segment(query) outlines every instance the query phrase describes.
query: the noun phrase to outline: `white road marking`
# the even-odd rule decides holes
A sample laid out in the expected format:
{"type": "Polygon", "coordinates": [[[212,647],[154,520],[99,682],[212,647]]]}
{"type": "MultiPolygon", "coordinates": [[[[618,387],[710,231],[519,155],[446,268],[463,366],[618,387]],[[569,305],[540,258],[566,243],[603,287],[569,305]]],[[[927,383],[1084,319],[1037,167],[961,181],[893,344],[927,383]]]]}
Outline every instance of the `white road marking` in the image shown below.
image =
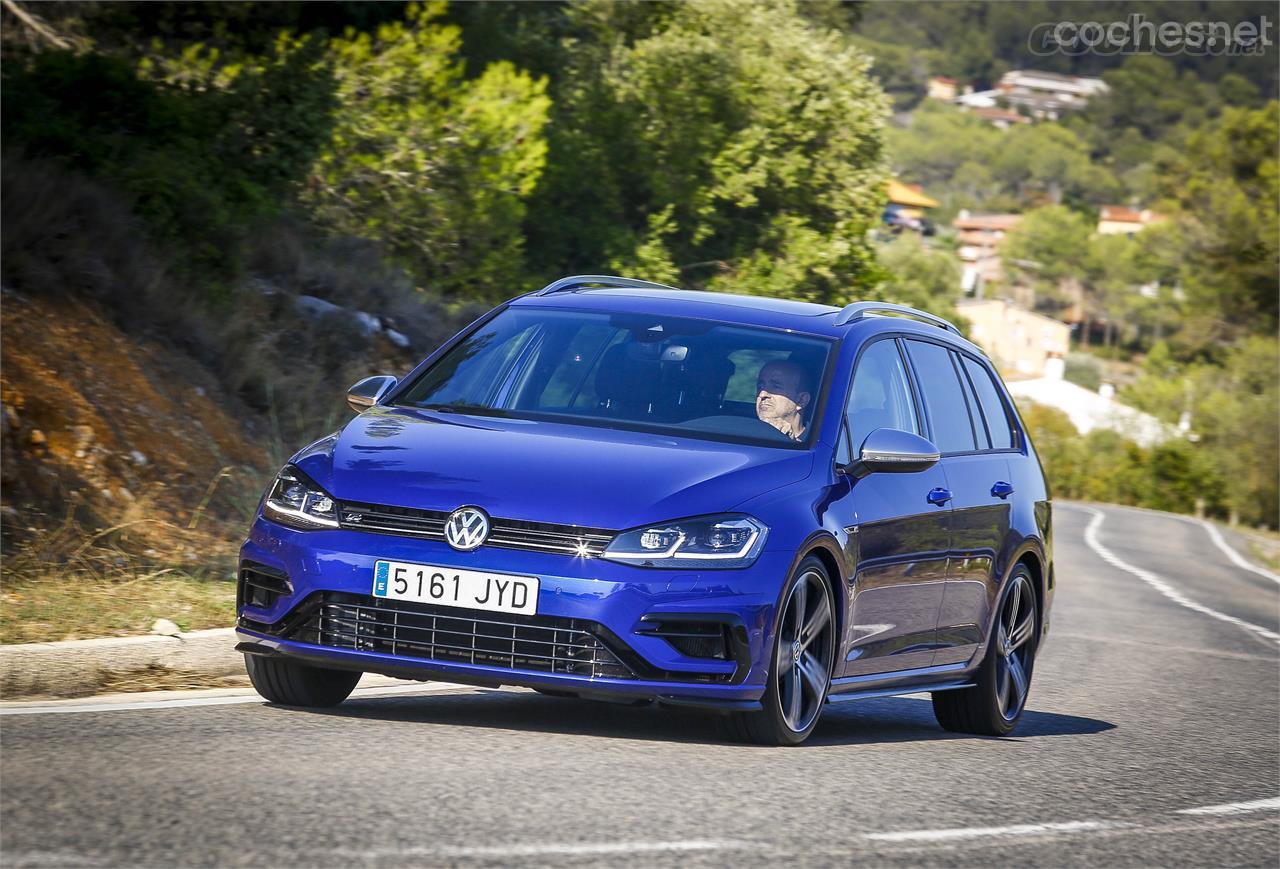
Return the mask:
{"type": "Polygon", "coordinates": [[[470,857],[507,858],[553,856],[597,856],[671,852],[684,852],[741,849],[754,846],[745,842],[716,840],[679,840],[673,841],[582,843],[548,843],[461,847],[424,847],[396,849],[339,849],[328,853],[340,856],[363,857],[470,857]]]}
{"type": "Polygon", "coordinates": [[[1068,822],[1025,824],[999,827],[979,827],[864,834],[864,839],[887,842],[948,842],[991,838],[1089,832],[1128,827],[1133,825],[1115,821],[1073,821],[1068,822]]]}
{"type": "Polygon", "coordinates": [[[1233,815],[1273,809],[1280,810],[1280,797],[1276,797],[1248,802],[1241,802],[1179,810],[1178,814],[1193,815],[1233,815]]]}
{"type": "MultiPolygon", "coordinates": [[[[63,701],[50,701],[46,703],[26,703],[19,705],[0,705],[0,716],[134,711],[248,704],[265,704],[265,700],[255,692],[240,695],[170,699],[149,701],[141,699],[106,703],[63,701]]],[[[350,695],[353,700],[458,690],[469,686],[447,684],[428,687],[416,684],[412,685],[358,689],[350,695]]]]}
{"type": "Polygon", "coordinates": [[[1274,643],[1280,643],[1280,635],[1263,627],[1220,612],[1190,599],[1156,574],[1129,564],[1119,558],[1099,541],[1098,531],[1105,519],[1105,514],[1098,509],[1084,508],[1093,515],[1084,533],[1084,541],[1097,555],[1112,566],[1134,575],[1172,601],[1188,609],[1234,625],[1274,643]]]}
{"type": "Polygon", "coordinates": [[[1212,542],[1237,566],[1274,581],[1280,584],[1280,576],[1270,571],[1253,564],[1247,560],[1226,542],[1217,528],[1207,520],[1198,520],[1199,524],[1206,530],[1212,542]]]}
{"type": "MultiPolygon", "coordinates": [[[[1280,583],[1280,576],[1249,561],[1227,543],[1216,526],[1207,520],[1185,515],[1141,507],[1111,504],[1109,508],[1130,512],[1134,512],[1174,519],[1188,523],[1203,526],[1213,543],[1236,565],[1251,572],[1280,583]]],[[[1088,511],[1089,507],[1081,503],[1067,503],[1062,505],[1088,511]]]]}

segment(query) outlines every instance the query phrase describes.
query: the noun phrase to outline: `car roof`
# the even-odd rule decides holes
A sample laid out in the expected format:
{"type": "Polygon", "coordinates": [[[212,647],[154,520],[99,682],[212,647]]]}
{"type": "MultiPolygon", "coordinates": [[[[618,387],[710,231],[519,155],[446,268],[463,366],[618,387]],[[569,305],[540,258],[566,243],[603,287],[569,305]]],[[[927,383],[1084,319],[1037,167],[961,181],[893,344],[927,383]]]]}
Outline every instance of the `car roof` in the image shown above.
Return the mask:
{"type": "Polygon", "coordinates": [[[511,301],[512,306],[585,310],[615,313],[646,313],[714,320],[744,325],[783,329],[831,338],[854,337],[861,340],[886,330],[936,338],[984,357],[982,350],[961,336],[935,326],[900,317],[870,316],[852,323],[836,325],[837,315],[842,309],[829,305],[779,298],[707,291],[609,287],[576,289],[547,295],[529,294],[511,301]]]}
{"type": "Polygon", "coordinates": [[[550,307],[625,313],[641,313],[711,319],[734,323],[788,329],[832,337],[842,336],[848,330],[833,326],[838,307],[793,300],[706,291],[629,288],[586,288],[546,295],[529,294],[514,300],[512,304],[518,306],[550,307]]]}

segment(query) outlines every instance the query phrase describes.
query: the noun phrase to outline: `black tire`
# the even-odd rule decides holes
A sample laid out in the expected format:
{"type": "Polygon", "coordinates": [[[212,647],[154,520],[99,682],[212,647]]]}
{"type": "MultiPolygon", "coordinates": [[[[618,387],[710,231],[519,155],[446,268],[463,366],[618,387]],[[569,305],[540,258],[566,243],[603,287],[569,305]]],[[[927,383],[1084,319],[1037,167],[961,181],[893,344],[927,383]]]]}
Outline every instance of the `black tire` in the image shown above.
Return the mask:
{"type": "Polygon", "coordinates": [[[292,706],[326,708],[341,704],[350,694],[363,674],[357,671],[331,670],[309,666],[285,659],[245,654],[246,670],[253,686],[262,697],[273,703],[292,706]]]}
{"type": "Polygon", "coordinates": [[[836,638],[836,613],[828,574],[820,559],[810,556],[802,560],[789,580],[779,607],[779,613],[772,640],[767,686],[760,711],[730,714],[723,719],[728,736],[738,741],[775,746],[798,746],[811,734],[821,716],[830,684],[836,638]],[[799,691],[798,708],[789,705],[799,691]],[[797,626],[801,626],[801,644],[797,644],[797,626]],[[784,709],[784,705],[800,710],[798,714],[784,709]],[[797,604],[801,612],[798,621],[795,616],[797,604]],[[783,653],[791,656],[786,662],[782,658],[783,653]]]}
{"type": "Polygon", "coordinates": [[[1031,683],[1038,637],[1038,610],[1033,578],[1026,566],[1018,565],[1013,571],[1000,600],[993,623],[987,651],[973,687],[932,693],[932,699],[935,715],[940,725],[948,731],[993,736],[1007,736],[1016,727],[1025,709],[1031,683]],[[1022,674],[1021,687],[1015,675],[1015,671],[1022,674]]]}

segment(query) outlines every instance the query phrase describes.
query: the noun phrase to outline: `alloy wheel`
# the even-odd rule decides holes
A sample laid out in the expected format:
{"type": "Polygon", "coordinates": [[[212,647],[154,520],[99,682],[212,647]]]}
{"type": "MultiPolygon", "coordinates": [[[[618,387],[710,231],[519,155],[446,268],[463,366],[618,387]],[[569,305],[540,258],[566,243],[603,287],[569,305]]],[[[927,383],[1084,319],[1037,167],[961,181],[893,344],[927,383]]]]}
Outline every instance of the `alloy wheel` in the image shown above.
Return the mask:
{"type": "Polygon", "coordinates": [[[996,666],[996,694],[1000,712],[1006,721],[1013,721],[1020,713],[1027,696],[1035,644],[1031,641],[1035,632],[1036,610],[1034,593],[1027,578],[1016,574],[1002,604],[996,638],[997,647],[996,666]]]}
{"type": "Polygon", "coordinates": [[[794,584],[787,599],[779,626],[776,673],[778,698],[784,722],[793,732],[800,733],[808,729],[819,713],[826,696],[834,648],[834,623],[830,593],[823,577],[815,571],[806,571],[794,584]]]}

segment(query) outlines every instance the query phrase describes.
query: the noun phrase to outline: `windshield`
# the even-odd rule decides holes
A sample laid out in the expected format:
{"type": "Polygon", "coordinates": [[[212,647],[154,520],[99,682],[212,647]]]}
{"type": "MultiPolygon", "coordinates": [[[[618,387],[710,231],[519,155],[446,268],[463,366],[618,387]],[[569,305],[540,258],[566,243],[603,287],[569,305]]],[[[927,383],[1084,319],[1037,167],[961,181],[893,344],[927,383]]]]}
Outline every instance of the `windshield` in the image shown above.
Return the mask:
{"type": "Polygon", "coordinates": [[[398,404],[445,412],[492,415],[654,431],[684,436],[785,446],[806,445],[811,438],[816,401],[832,342],[768,329],[652,315],[508,308],[454,346],[399,399],[398,404]]]}

